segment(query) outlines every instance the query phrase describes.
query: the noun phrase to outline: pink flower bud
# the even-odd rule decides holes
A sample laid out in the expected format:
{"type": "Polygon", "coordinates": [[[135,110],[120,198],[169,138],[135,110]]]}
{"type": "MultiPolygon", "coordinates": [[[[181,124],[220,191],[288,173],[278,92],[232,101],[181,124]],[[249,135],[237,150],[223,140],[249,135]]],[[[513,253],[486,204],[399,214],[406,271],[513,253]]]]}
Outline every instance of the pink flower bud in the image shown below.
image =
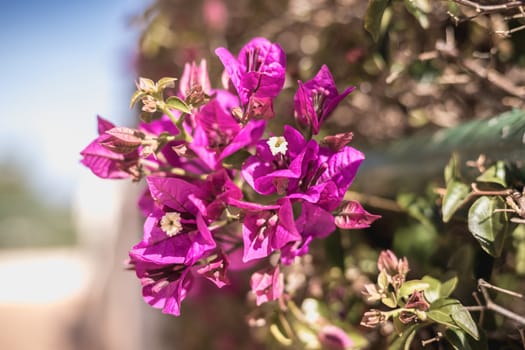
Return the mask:
{"type": "Polygon", "coordinates": [[[320,342],[324,349],[337,350],[343,350],[353,346],[354,344],[352,340],[348,336],[342,329],[333,325],[328,325],[322,328],[318,336],[320,342]]]}

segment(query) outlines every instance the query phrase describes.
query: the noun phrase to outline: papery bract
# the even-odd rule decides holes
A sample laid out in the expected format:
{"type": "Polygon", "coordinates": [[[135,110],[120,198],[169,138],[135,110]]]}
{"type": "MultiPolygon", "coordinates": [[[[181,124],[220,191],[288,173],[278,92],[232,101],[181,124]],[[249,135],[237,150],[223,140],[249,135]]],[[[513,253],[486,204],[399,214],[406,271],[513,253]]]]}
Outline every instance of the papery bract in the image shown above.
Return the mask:
{"type": "Polygon", "coordinates": [[[355,229],[368,228],[373,222],[382,216],[371,214],[364,209],[359,202],[355,201],[348,201],[343,203],[341,209],[335,217],[335,223],[338,227],[346,229],[355,229]]]}
{"type": "Polygon", "coordinates": [[[183,99],[191,99],[191,95],[197,91],[201,91],[203,94],[210,95],[212,90],[208,74],[206,60],[202,59],[198,65],[194,62],[185,64],[183,72],[181,77],[179,81],[179,93],[183,99]]]}
{"type": "Polygon", "coordinates": [[[269,140],[259,142],[257,146],[256,155],[248,158],[243,166],[242,173],[244,179],[256,192],[266,195],[275,193],[283,194],[292,199],[300,199],[317,204],[327,210],[332,211],[341,203],[347,190],[354,178],[361,163],[364,159],[363,153],[352,148],[345,146],[336,153],[327,147],[320,147],[314,139],[307,142],[299,132],[290,126],[285,126],[283,136],[284,140],[280,143],[286,142],[287,149],[284,153],[276,153],[269,144],[269,140]]]}
{"type": "Polygon", "coordinates": [[[98,115],[98,126],[99,136],[80,152],[82,157],[81,163],[88,167],[94,174],[101,178],[118,179],[138,176],[138,163],[139,155],[136,147],[131,148],[129,152],[116,152],[103,145],[115,138],[106,132],[116,127],[113,124],[98,115]]]}
{"type": "Polygon", "coordinates": [[[289,200],[283,198],[278,205],[268,206],[260,205],[253,203],[249,204],[239,201],[231,201],[231,204],[246,210],[242,229],[244,248],[243,262],[247,262],[256,259],[260,259],[268,256],[273,252],[283,247],[290,242],[297,241],[302,239],[295,226],[291,204],[289,200]]]}
{"type": "Polygon", "coordinates": [[[316,238],[323,238],[334,232],[335,228],[334,219],[333,215],[329,212],[318,206],[305,201],[303,201],[301,214],[296,221],[296,227],[302,238],[302,239],[288,244],[281,249],[281,261],[286,265],[293,263],[294,259],[299,256],[302,256],[308,253],[310,242],[316,238]]]}
{"type": "Polygon", "coordinates": [[[262,304],[270,301],[277,300],[283,294],[284,288],[284,279],[282,274],[280,271],[279,266],[262,271],[256,272],[252,274],[250,282],[251,290],[255,294],[256,298],[256,303],[258,306],[262,304]]]}
{"type": "Polygon", "coordinates": [[[149,215],[144,224],[144,236],[142,241],[133,247],[129,254],[136,260],[147,261],[162,264],[191,264],[204,256],[208,252],[214,249],[216,245],[209,230],[202,214],[205,210],[205,204],[202,199],[206,195],[199,187],[178,178],[148,177],[148,186],[152,197],[158,205],[149,215]],[[168,213],[177,213],[179,220],[176,224],[181,227],[173,234],[162,228],[162,220],[168,213]]]}
{"type": "Polygon", "coordinates": [[[237,59],[226,49],[221,47],[215,50],[215,52],[223,64],[231,82],[237,91],[243,106],[247,104],[251,96],[275,98],[279,93],[284,85],[285,77],[285,68],[286,62],[285,53],[279,45],[271,42],[264,38],[254,38],[243,47],[240,51],[237,59]]]}
{"type": "Polygon", "coordinates": [[[299,86],[296,94],[294,98],[295,116],[300,125],[311,128],[313,134],[318,134],[322,123],[327,119],[343,98],[353,91],[354,87],[346,88],[340,95],[337,89],[334,80],[327,66],[324,64],[314,78],[306,83],[298,82],[299,86]]]}
{"type": "Polygon", "coordinates": [[[168,265],[157,264],[149,262],[138,261],[131,257],[131,263],[135,270],[137,276],[141,281],[143,298],[147,303],[156,308],[162,309],[163,313],[180,316],[180,304],[186,297],[191,287],[192,281],[192,276],[187,266],[174,264],[168,265]]]}
{"type": "Polygon", "coordinates": [[[197,273],[201,275],[215,284],[219,288],[221,288],[229,284],[230,284],[229,280],[226,274],[228,267],[229,261],[226,255],[221,251],[216,258],[206,264],[198,269],[197,273]]]}

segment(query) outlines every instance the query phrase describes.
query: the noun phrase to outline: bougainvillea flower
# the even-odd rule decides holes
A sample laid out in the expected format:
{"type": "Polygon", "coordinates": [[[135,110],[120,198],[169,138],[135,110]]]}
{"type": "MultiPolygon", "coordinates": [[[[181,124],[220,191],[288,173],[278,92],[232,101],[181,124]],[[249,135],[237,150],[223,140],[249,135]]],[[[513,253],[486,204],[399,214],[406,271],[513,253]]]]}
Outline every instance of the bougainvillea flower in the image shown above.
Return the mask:
{"type": "Polygon", "coordinates": [[[279,93],[284,85],[286,60],[285,53],[279,45],[271,42],[264,38],[254,38],[243,47],[240,51],[237,59],[226,49],[221,47],[215,50],[215,52],[223,64],[231,82],[237,91],[243,106],[247,104],[251,96],[275,98],[279,93]]]}
{"type": "Polygon", "coordinates": [[[307,142],[299,132],[290,126],[285,126],[283,136],[260,141],[257,147],[255,156],[249,157],[244,164],[242,170],[243,179],[257,192],[266,195],[275,193],[284,194],[289,198],[302,199],[312,203],[316,203],[329,211],[333,210],[341,203],[348,188],[352,182],[364,157],[363,153],[347,146],[336,152],[327,147],[320,147],[314,139],[307,142]]]}
{"type": "Polygon", "coordinates": [[[255,294],[257,306],[270,301],[277,300],[283,294],[284,288],[284,279],[278,265],[273,268],[253,273],[250,280],[251,291],[255,294]]]}
{"type": "Polygon", "coordinates": [[[221,160],[241,149],[255,144],[263,134],[266,124],[264,120],[252,120],[242,127],[224,107],[218,100],[214,99],[202,108],[196,115],[196,126],[192,143],[190,145],[191,149],[205,162],[210,169],[215,169],[221,160]]]}
{"type": "Polygon", "coordinates": [[[191,287],[193,279],[188,266],[176,264],[170,264],[166,265],[136,260],[131,255],[131,264],[134,268],[137,276],[141,281],[143,298],[147,303],[156,308],[161,309],[163,313],[180,316],[180,304],[186,297],[191,287]]]}
{"type": "Polygon", "coordinates": [[[323,238],[332,233],[335,229],[334,218],[331,213],[316,205],[303,200],[301,213],[295,222],[297,230],[301,234],[302,239],[288,244],[281,249],[281,261],[285,264],[291,264],[296,257],[305,255],[308,251],[310,242],[316,238],[323,238]]]}
{"type": "Polygon", "coordinates": [[[160,208],[155,209],[149,215],[144,224],[144,236],[141,242],[134,246],[130,253],[134,260],[150,262],[160,264],[182,264],[191,265],[216,247],[215,242],[201,212],[205,205],[202,199],[205,195],[199,187],[178,178],[148,177],[147,182],[152,197],[160,208]]]}
{"type": "Polygon", "coordinates": [[[83,157],[81,163],[88,167],[95,175],[102,178],[117,179],[133,177],[138,177],[138,171],[137,164],[139,159],[139,155],[137,147],[132,147],[129,152],[124,153],[113,150],[103,144],[110,142],[114,137],[106,132],[116,127],[112,123],[98,116],[98,128],[99,136],[80,152],[83,157]]]}
{"type": "Polygon", "coordinates": [[[205,215],[208,220],[219,220],[224,210],[231,199],[240,200],[243,195],[241,189],[233,182],[225,169],[221,169],[207,176],[204,186],[206,194],[206,201],[207,203],[205,211],[205,215]]]}
{"type": "Polygon", "coordinates": [[[327,119],[343,98],[353,91],[355,87],[348,87],[339,95],[333,78],[327,66],[324,64],[314,78],[306,83],[298,82],[298,89],[294,98],[295,114],[295,118],[302,126],[311,128],[313,134],[318,134],[322,123],[327,119]]]}
{"type": "Polygon", "coordinates": [[[195,62],[185,64],[183,72],[181,77],[179,81],[179,90],[180,96],[184,99],[192,99],[192,94],[201,94],[210,95],[212,91],[207,69],[207,65],[206,60],[202,59],[197,67],[195,62]]]}
{"type": "Polygon", "coordinates": [[[380,254],[378,259],[377,266],[379,271],[384,271],[388,276],[403,275],[403,276],[407,274],[409,270],[408,261],[406,257],[401,258],[403,259],[398,259],[394,252],[390,250],[383,250],[380,254]]]}
{"type": "Polygon", "coordinates": [[[291,202],[286,198],[281,200],[275,205],[265,205],[240,201],[235,199],[230,200],[230,205],[243,209],[245,213],[242,230],[244,251],[243,256],[243,262],[259,259],[269,256],[273,252],[280,249],[290,242],[301,240],[301,236],[297,230],[294,220],[291,202]]]}
{"type": "Polygon", "coordinates": [[[268,120],[273,118],[275,114],[273,108],[273,100],[268,97],[263,97],[251,96],[248,103],[244,117],[245,120],[258,119],[263,119],[268,120]]]}
{"type": "Polygon", "coordinates": [[[201,275],[215,284],[219,288],[223,287],[230,284],[229,280],[226,274],[228,269],[229,261],[227,257],[224,252],[220,251],[215,259],[207,263],[197,270],[197,274],[201,275]]]}
{"type": "Polygon", "coordinates": [[[346,229],[355,229],[368,228],[373,222],[382,216],[371,214],[365,210],[359,202],[355,201],[348,201],[343,203],[343,204],[335,217],[335,223],[338,227],[346,229]]]}

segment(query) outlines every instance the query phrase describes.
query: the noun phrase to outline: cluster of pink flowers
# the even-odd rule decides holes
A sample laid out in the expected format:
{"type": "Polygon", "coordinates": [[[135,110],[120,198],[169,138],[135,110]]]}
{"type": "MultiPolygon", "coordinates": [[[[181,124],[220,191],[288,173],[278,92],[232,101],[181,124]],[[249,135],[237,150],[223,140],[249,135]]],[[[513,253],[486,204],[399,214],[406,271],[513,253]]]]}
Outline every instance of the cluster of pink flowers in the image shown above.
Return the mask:
{"type": "Polygon", "coordinates": [[[118,127],[99,117],[98,126],[99,136],[81,152],[83,164],[99,177],[145,179],[148,186],[137,204],[145,216],[143,239],[129,251],[130,263],[141,283],[144,299],[151,305],[173,315],[180,315],[180,303],[186,298],[196,278],[208,279],[220,288],[228,284],[228,268],[230,263],[250,267],[255,262],[267,262],[263,269],[253,273],[250,284],[258,304],[282,298],[284,292],[282,266],[307,253],[311,241],[331,234],[337,228],[367,228],[378,216],[367,213],[358,202],[344,200],[345,193],[351,184],[364,157],[361,152],[346,145],[352,140],[351,132],[326,137],[319,141],[314,138],[323,123],[341,100],[353,90],[349,88],[340,94],[327,67],[323,66],[313,79],[305,83],[300,82],[294,99],[295,117],[299,130],[286,124],[281,136],[267,135],[266,125],[274,116],[273,102],[282,89],[285,81],[285,54],[279,45],[262,38],[254,38],[242,48],[237,58],[223,47],[215,51],[225,68],[223,89],[211,89],[205,62],[187,64],[180,80],[177,94],[164,100],[162,87],[171,85],[173,79],[161,80],[156,84],[143,78],[138,85],[144,111],[159,118],[147,118],[135,129],[118,127]],[[242,259],[235,261],[234,254],[242,251],[242,259]]]}

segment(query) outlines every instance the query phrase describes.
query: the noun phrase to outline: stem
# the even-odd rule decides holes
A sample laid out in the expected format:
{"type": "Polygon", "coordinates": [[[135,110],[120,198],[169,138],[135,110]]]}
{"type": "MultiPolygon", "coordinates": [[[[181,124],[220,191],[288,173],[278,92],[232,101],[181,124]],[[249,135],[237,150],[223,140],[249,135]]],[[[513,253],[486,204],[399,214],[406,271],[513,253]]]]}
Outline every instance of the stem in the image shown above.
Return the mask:
{"type": "Polygon", "coordinates": [[[473,190],[472,194],[481,196],[484,195],[491,195],[506,196],[511,195],[513,191],[511,189],[507,189],[498,191],[489,191],[481,190],[478,188],[476,183],[472,183],[471,186],[472,190],[473,190]]]}
{"type": "Polygon", "coordinates": [[[473,8],[478,12],[497,12],[525,6],[525,3],[522,1],[510,1],[506,3],[502,4],[492,5],[481,5],[476,2],[468,0],[452,0],[461,5],[473,8]]]}
{"type": "MultiPolygon", "coordinates": [[[[189,143],[192,141],[192,137],[186,131],[183,126],[184,118],[186,114],[182,112],[181,113],[180,117],[177,119],[173,114],[169,108],[167,108],[165,104],[161,104],[159,107],[163,113],[165,113],[170,119],[175,126],[176,126],[180,133],[180,138],[189,143]]],[[[176,138],[179,139],[179,137],[176,138]]]]}
{"type": "Polygon", "coordinates": [[[395,212],[404,212],[397,203],[396,201],[377,196],[350,191],[345,194],[345,200],[353,199],[358,201],[364,204],[375,208],[382,209],[395,212]]]}
{"type": "Polygon", "coordinates": [[[487,289],[491,289],[520,298],[524,298],[522,294],[513,292],[490,284],[482,279],[478,279],[478,286],[485,300],[485,305],[467,307],[468,310],[473,311],[478,311],[482,312],[485,310],[490,310],[497,313],[522,325],[525,326],[525,317],[521,316],[495,303],[490,296],[487,289]]]}

